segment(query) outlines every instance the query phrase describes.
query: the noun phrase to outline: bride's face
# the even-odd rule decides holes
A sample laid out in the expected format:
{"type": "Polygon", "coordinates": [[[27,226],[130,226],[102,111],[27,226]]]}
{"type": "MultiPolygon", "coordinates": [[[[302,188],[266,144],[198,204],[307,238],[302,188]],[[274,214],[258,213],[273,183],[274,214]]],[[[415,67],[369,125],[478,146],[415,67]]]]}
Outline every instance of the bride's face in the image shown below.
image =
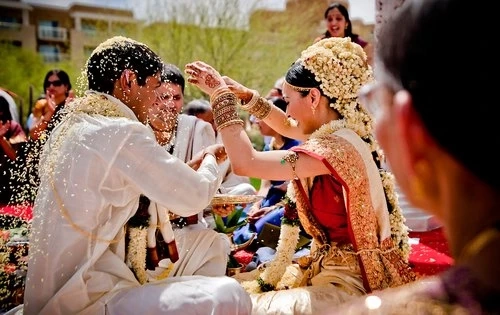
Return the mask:
{"type": "Polygon", "coordinates": [[[315,130],[314,125],[310,123],[314,118],[312,109],[311,108],[311,104],[309,101],[310,97],[304,97],[301,93],[294,90],[293,88],[286,84],[284,84],[283,89],[283,99],[287,102],[287,106],[286,113],[289,119],[290,120],[294,121],[303,134],[306,135],[310,134],[315,130]]]}

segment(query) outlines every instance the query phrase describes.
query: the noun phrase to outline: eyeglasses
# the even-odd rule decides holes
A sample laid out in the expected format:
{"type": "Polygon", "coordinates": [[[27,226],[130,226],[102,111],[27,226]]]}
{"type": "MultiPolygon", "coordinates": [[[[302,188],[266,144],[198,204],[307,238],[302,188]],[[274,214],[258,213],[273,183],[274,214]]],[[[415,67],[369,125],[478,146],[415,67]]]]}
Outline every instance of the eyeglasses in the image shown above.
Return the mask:
{"type": "Polygon", "coordinates": [[[55,87],[59,87],[63,85],[63,82],[60,80],[56,80],[52,81],[47,81],[45,85],[45,88],[47,88],[51,86],[52,84],[55,87]]]}
{"type": "Polygon", "coordinates": [[[358,97],[359,101],[371,115],[375,118],[380,114],[382,110],[382,106],[385,102],[383,99],[381,92],[376,92],[381,89],[385,90],[387,93],[392,91],[386,86],[380,83],[371,83],[365,85],[360,89],[358,93],[358,97]]]}

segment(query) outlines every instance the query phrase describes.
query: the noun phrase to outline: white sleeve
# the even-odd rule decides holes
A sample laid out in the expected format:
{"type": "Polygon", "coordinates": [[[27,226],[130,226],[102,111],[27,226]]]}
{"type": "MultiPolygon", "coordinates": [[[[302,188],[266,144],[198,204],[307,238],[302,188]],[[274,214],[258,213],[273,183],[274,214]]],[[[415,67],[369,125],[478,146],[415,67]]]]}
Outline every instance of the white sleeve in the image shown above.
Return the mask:
{"type": "Polygon", "coordinates": [[[140,193],[145,195],[153,201],[163,205],[176,214],[186,216],[196,214],[207,206],[218,189],[220,182],[219,170],[215,159],[208,154],[198,171],[193,170],[181,160],[171,155],[157,143],[153,135],[148,133],[146,127],[139,126],[128,129],[128,134],[122,142],[111,167],[116,169],[124,175],[136,188],[140,193]]]}

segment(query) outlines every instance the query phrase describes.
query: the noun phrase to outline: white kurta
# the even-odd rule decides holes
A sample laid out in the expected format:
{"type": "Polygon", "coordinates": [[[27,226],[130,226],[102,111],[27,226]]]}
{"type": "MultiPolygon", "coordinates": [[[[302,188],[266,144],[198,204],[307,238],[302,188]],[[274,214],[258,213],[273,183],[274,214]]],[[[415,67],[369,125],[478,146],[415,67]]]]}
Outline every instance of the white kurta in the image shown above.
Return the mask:
{"type": "MultiPolygon", "coordinates": [[[[120,314],[159,313],[164,311],[165,298],[173,292],[196,292],[186,295],[190,302],[210,300],[212,308],[228,310],[233,314],[247,314],[252,306],[248,296],[238,284],[223,277],[202,280],[198,289],[196,277],[184,282],[182,278],[166,280],[141,286],[125,263],[125,224],[136,212],[140,195],[144,194],[153,201],[166,206],[173,212],[182,216],[193,215],[206,207],[217,190],[219,182],[217,164],[212,156],[205,158],[198,171],[194,171],[182,161],[168,154],[156,141],[152,131],[138,121],[131,110],[114,98],[110,97],[128,117],[115,117],[91,116],[83,113],[71,114],[53,131],[42,154],[40,166],[41,182],[39,193],[35,202],[24,305],[24,314],[99,314],[112,313],[114,305],[121,305],[120,314]],[[213,289],[224,288],[236,292],[231,298],[218,301],[215,293],[206,289],[208,281],[213,289]],[[113,296],[133,292],[125,301],[113,296]],[[191,300],[192,295],[203,295],[204,299],[191,300]],[[150,304],[149,312],[143,309],[150,304]]],[[[191,314],[191,309],[183,308],[183,314],[191,314]]]]}

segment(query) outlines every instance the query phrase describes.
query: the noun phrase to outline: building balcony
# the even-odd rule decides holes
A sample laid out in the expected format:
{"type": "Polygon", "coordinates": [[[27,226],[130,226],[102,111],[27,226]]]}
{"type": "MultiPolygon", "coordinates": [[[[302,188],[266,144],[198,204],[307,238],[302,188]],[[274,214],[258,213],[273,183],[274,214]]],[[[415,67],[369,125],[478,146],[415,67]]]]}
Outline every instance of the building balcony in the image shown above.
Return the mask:
{"type": "Polygon", "coordinates": [[[0,30],[8,30],[17,31],[21,30],[22,26],[22,24],[21,23],[11,22],[0,21],[0,30]]]}
{"type": "Polygon", "coordinates": [[[57,41],[64,42],[68,40],[68,32],[66,28],[57,27],[45,26],[38,26],[38,40],[57,41]]]}
{"type": "Polygon", "coordinates": [[[42,57],[45,63],[53,63],[58,62],[71,60],[69,54],[66,54],[54,52],[39,52],[39,53],[42,57]]]}

